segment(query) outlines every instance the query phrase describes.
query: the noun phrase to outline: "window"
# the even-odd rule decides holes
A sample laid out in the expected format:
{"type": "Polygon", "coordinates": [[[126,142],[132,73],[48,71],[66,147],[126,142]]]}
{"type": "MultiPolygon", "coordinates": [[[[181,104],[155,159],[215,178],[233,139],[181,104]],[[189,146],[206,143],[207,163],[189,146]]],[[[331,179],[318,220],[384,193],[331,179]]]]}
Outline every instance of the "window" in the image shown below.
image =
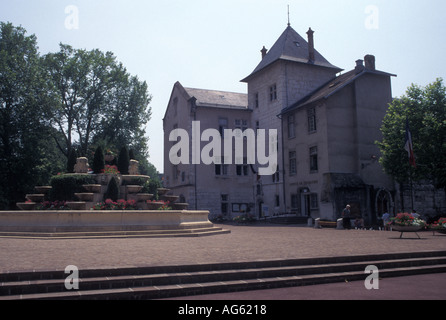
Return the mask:
{"type": "Polygon", "coordinates": [[[289,153],[289,175],[291,176],[297,174],[297,167],[296,152],[294,151],[290,152],[289,153]]]}
{"type": "Polygon", "coordinates": [[[257,92],[255,95],[255,108],[259,108],[259,95],[257,92]]]}
{"type": "Polygon", "coordinates": [[[221,136],[224,137],[224,130],[227,129],[228,129],[228,119],[224,118],[219,118],[219,131],[221,136]]]}
{"type": "Polygon", "coordinates": [[[262,185],[261,184],[257,184],[256,187],[256,194],[258,195],[262,195],[263,191],[262,189],[262,185]]]}
{"type": "Polygon", "coordinates": [[[295,120],[294,115],[290,115],[289,117],[288,115],[288,139],[295,138],[295,120]]]}
{"type": "Polygon", "coordinates": [[[314,193],[313,192],[310,196],[310,206],[311,210],[317,209],[319,208],[318,201],[318,194],[314,193]]]}
{"type": "Polygon", "coordinates": [[[228,202],[229,198],[227,194],[222,194],[221,197],[221,213],[224,215],[228,214],[229,204],[228,202]]]}
{"type": "Polygon", "coordinates": [[[224,159],[222,158],[220,164],[215,164],[215,175],[220,176],[224,176],[228,175],[228,165],[226,164],[224,164],[224,159]]]}
{"type": "Polygon", "coordinates": [[[310,172],[317,172],[318,170],[318,151],[317,147],[311,147],[310,150],[310,172]]]}
{"type": "Polygon", "coordinates": [[[236,172],[237,176],[248,176],[249,171],[248,168],[247,159],[245,156],[243,160],[243,165],[236,165],[236,172]]]}
{"type": "Polygon", "coordinates": [[[178,99],[176,96],[173,101],[174,115],[175,116],[177,116],[178,110],[178,99]]]}
{"type": "Polygon", "coordinates": [[[248,130],[248,121],[246,120],[236,119],[234,123],[235,123],[235,129],[240,129],[243,133],[247,128],[248,130]]]}
{"type": "Polygon", "coordinates": [[[275,84],[270,87],[270,101],[274,101],[277,100],[277,88],[276,84],[275,84]]]}
{"type": "Polygon", "coordinates": [[[277,195],[275,197],[275,206],[278,207],[280,206],[280,197],[281,196],[277,195]]]}
{"type": "Polygon", "coordinates": [[[291,208],[294,212],[295,211],[299,209],[298,195],[296,194],[292,194],[291,197],[291,208]]]}
{"type": "Polygon", "coordinates": [[[244,213],[248,212],[248,207],[249,207],[247,203],[232,203],[232,212],[237,212],[244,213]]]}
{"type": "Polygon", "coordinates": [[[280,174],[279,167],[277,164],[276,171],[272,176],[272,180],[273,184],[275,182],[279,182],[280,180],[280,174]]]}
{"type": "Polygon", "coordinates": [[[311,108],[307,110],[308,120],[308,132],[311,133],[316,131],[317,130],[316,121],[316,113],[315,108],[311,108]]]}
{"type": "Polygon", "coordinates": [[[173,180],[176,180],[174,181],[178,180],[180,171],[178,169],[178,165],[174,165],[172,168],[173,171],[172,172],[173,180]]]}

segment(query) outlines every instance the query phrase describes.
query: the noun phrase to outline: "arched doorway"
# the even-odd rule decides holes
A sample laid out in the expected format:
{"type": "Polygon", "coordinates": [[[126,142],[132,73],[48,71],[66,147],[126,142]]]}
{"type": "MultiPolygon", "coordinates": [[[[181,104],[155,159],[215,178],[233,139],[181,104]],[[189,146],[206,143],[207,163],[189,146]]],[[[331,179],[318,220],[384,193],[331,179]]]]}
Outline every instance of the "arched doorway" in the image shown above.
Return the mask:
{"type": "Polygon", "coordinates": [[[388,213],[392,215],[394,210],[394,204],[391,193],[388,190],[384,189],[379,189],[376,194],[375,201],[375,216],[376,222],[382,219],[382,215],[387,212],[388,213]]]}

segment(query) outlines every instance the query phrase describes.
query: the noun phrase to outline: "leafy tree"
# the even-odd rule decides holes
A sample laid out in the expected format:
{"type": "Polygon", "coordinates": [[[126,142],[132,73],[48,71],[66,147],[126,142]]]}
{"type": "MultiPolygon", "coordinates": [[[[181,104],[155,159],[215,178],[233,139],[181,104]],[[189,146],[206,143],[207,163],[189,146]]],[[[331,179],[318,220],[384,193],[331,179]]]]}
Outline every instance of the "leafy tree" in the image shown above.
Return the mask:
{"type": "Polygon", "coordinates": [[[437,187],[446,189],[446,90],[442,79],[438,79],[424,88],[413,84],[407,89],[406,94],[391,103],[382,125],[383,140],[378,143],[382,153],[381,163],[385,171],[401,183],[407,182],[411,176],[413,180],[431,179],[437,187]],[[404,148],[405,140],[406,118],[409,124],[413,142],[413,147],[416,158],[416,168],[410,167],[407,152],[404,148]]]}
{"type": "Polygon", "coordinates": [[[10,23],[0,22],[0,198],[1,209],[13,208],[15,203],[24,200],[24,194],[32,190],[35,185],[47,182],[55,168],[62,168],[66,165],[53,153],[55,147],[47,138],[53,131],[46,119],[53,103],[48,93],[48,84],[37,49],[37,38],[33,35],[28,36],[22,27],[15,27],[10,23]]]}
{"type": "Polygon", "coordinates": [[[56,140],[60,150],[67,156],[74,143],[79,143],[80,155],[87,156],[90,144],[98,145],[99,141],[105,141],[107,145],[128,145],[135,139],[148,140],[144,135],[144,126],[149,121],[151,113],[149,105],[151,98],[147,91],[147,83],[139,81],[137,77],[130,76],[122,64],[117,62],[115,56],[110,52],[104,53],[98,50],[87,51],[75,49],[68,45],[60,44],[60,52],[47,54],[44,58],[45,66],[52,83],[52,94],[57,100],[57,107],[51,116],[52,123],[58,130],[63,138],[56,140]]]}

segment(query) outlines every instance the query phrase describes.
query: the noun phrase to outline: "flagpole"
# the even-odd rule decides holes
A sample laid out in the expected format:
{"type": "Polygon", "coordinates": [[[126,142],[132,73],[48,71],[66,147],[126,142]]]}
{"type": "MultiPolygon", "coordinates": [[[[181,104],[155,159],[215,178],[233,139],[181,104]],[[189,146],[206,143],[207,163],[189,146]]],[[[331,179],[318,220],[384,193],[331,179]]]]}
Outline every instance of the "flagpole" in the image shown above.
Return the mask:
{"type": "Polygon", "coordinates": [[[410,182],[411,202],[412,210],[414,210],[414,201],[413,182],[413,168],[416,168],[415,155],[414,157],[412,137],[409,126],[409,121],[407,115],[406,117],[406,137],[405,148],[408,153],[409,161],[409,178],[410,182]]]}
{"type": "Polygon", "coordinates": [[[409,169],[410,173],[409,177],[410,181],[410,188],[411,202],[411,206],[412,212],[414,209],[414,200],[413,183],[413,173],[412,166],[410,166],[409,169]]]}

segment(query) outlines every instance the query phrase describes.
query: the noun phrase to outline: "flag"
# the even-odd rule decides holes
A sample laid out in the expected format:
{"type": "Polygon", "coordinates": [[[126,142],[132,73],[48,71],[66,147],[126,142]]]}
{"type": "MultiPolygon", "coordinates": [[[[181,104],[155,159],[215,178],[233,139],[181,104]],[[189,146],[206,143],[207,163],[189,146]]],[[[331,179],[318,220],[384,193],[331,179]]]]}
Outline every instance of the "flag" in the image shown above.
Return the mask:
{"type": "Polygon", "coordinates": [[[406,138],[405,145],[405,149],[408,153],[408,156],[410,165],[416,168],[415,155],[414,157],[412,138],[411,133],[410,131],[408,119],[406,119],[406,135],[405,140],[406,138]]]}

